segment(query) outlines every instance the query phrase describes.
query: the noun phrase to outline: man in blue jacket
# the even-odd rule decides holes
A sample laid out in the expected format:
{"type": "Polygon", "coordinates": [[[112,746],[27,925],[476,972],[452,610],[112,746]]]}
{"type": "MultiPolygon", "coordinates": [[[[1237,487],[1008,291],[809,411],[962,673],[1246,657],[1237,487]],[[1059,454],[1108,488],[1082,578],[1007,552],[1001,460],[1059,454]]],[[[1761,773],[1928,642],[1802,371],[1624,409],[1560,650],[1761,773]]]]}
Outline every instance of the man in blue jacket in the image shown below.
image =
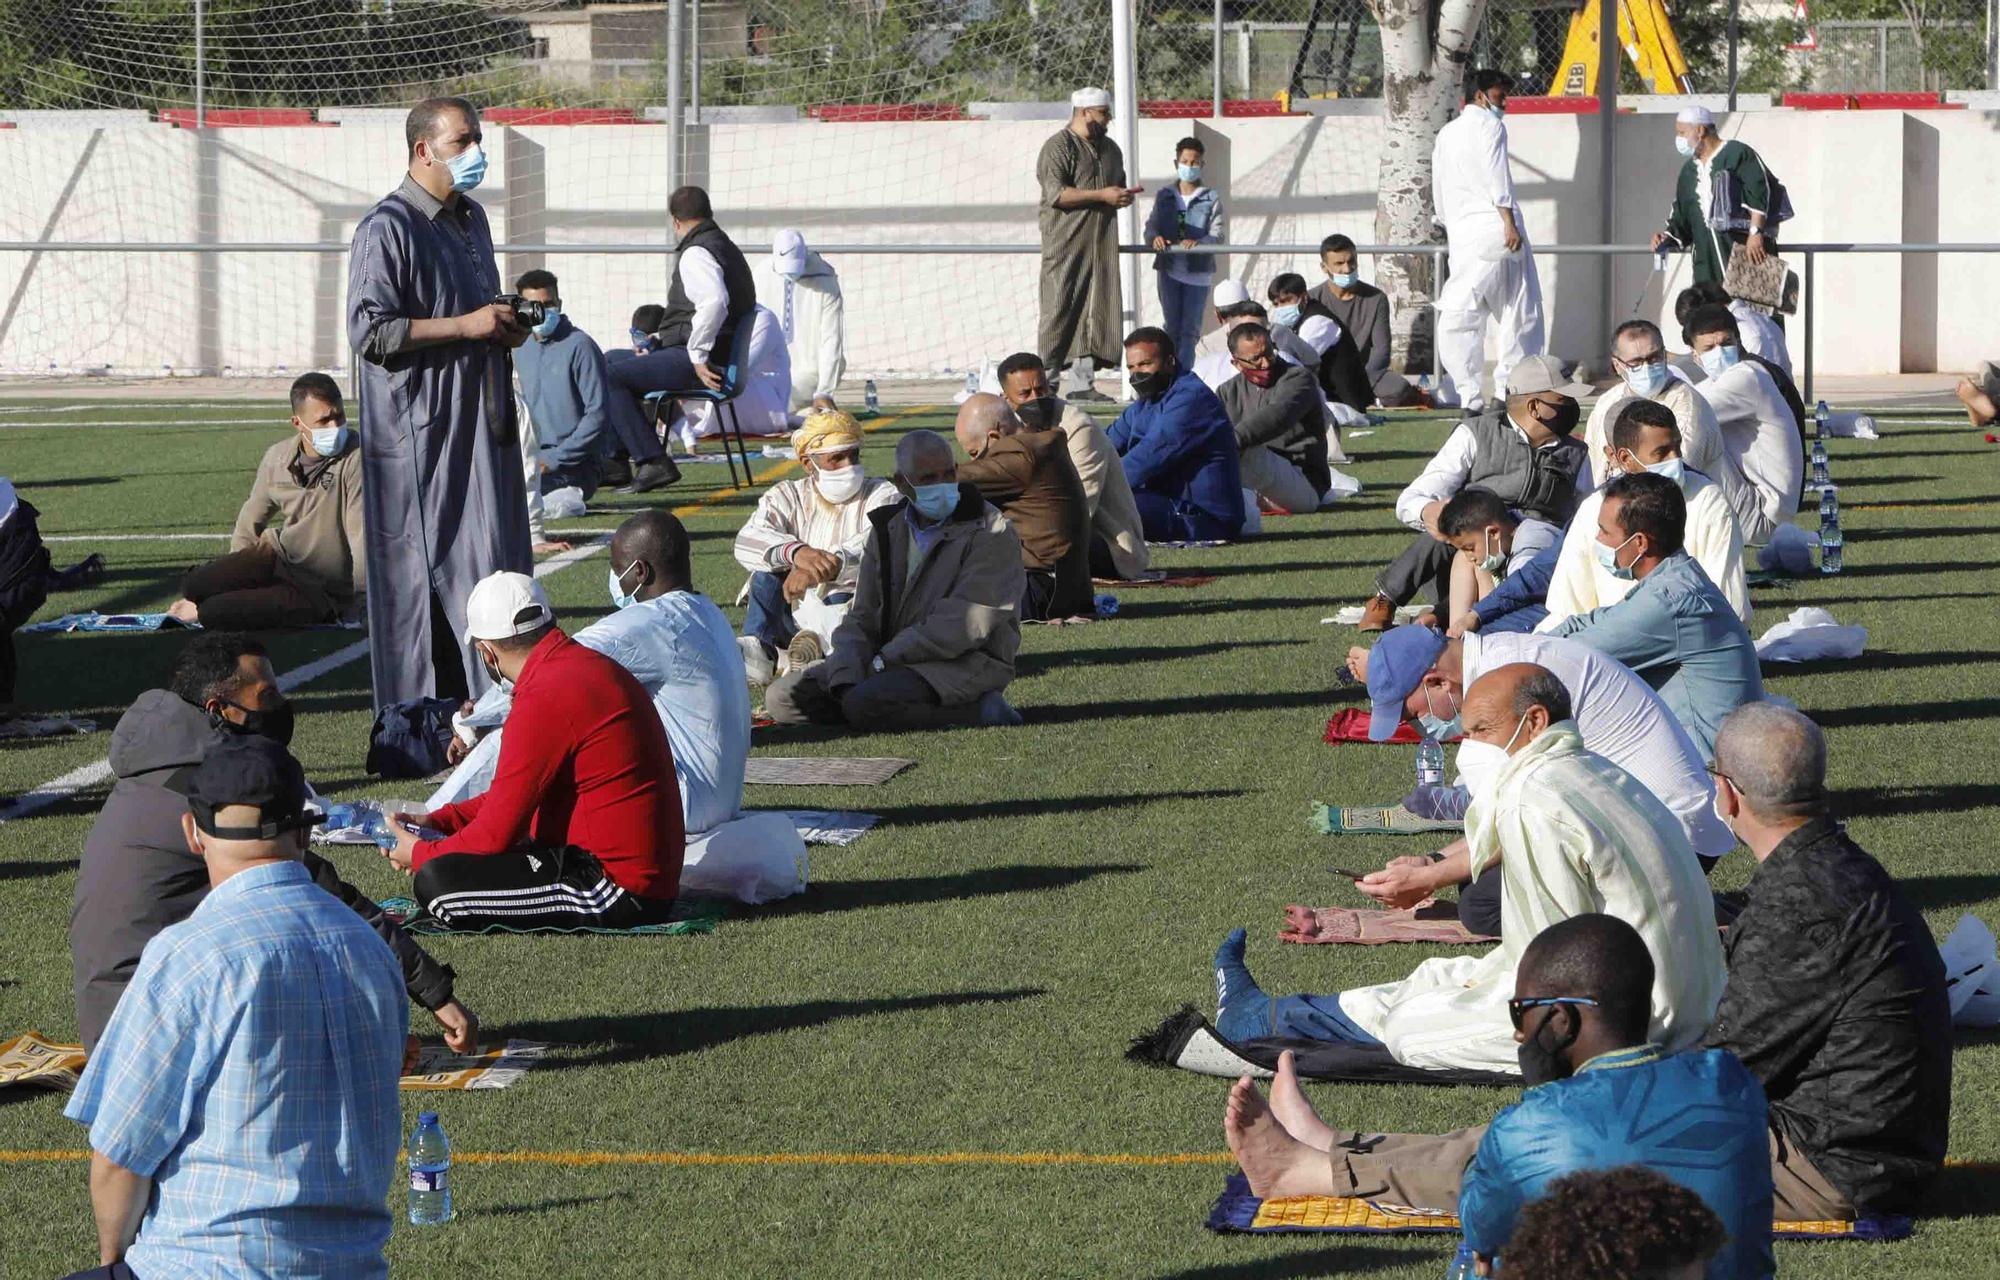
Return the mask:
{"type": "Polygon", "coordinates": [[[1638,931],[1615,917],[1594,913],[1575,916],[1544,929],[1521,957],[1510,1007],[1526,1088],[1522,1102],[1502,1110],[1490,1124],[1440,1136],[1338,1132],[1320,1120],[1300,1091],[1290,1052],[1282,1055],[1268,1106],[1246,1074],[1231,1091],[1225,1127],[1230,1145],[1257,1196],[1345,1196],[1430,1208],[1457,1206],[1467,1243],[1488,1261],[1502,1251],[1521,1209],[1566,1173],[1641,1164],[1696,1192],[1724,1223],[1730,1243],[1707,1267],[1707,1280],[1761,1280],[1775,1274],[1771,1246],[1773,1183],[1765,1094],[1757,1079],[1728,1051],[1697,1050],[1666,1056],[1646,1039],[1654,963],[1638,931]]]}
{"type": "Polygon", "coordinates": [[[1246,517],[1234,429],[1220,399],[1192,372],[1181,370],[1170,335],[1150,325],[1134,331],[1124,342],[1126,364],[1137,400],[1125,409],[1106,434],[1120,455],[1149,542],[1234,540],[1240,535],[1246,517]]]}

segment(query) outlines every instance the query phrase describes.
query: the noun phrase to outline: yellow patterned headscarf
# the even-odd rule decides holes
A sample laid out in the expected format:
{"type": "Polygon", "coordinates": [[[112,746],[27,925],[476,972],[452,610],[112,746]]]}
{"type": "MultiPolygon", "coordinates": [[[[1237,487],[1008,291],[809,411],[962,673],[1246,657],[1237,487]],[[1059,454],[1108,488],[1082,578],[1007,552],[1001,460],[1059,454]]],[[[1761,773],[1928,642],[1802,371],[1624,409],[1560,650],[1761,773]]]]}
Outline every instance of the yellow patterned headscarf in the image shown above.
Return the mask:
{"type": "Polygon", "coordinates": [[[841,410],[820,410],[806,414],[801,426],[794,431],[792,441],[796,455],[802,459],[812,454],[858,447],[861,442],[861,429],[853,415],[841,410]]]}

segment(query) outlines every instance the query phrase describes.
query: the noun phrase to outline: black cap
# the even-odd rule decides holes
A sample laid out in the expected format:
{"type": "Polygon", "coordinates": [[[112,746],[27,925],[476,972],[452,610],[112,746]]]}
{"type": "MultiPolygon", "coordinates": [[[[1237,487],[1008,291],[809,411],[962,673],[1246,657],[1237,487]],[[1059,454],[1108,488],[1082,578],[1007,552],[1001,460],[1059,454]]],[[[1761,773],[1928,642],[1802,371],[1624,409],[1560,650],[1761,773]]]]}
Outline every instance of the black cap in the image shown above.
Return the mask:
{"type": "Polygon", "coordinates": [[[191,778],[187,803],[200,830],[219,838],[239,840],[270,840],[287,831],[307,827],[313,819],[305,814],[306,785],[302,767],[281,744],[260,735],[234,734],[223,736],[212,744],[191,778]],[[258,827],[219,827],[214,823],[217,810],[233,806],[254,806],[260,810],[263,821],[258,827]]]}

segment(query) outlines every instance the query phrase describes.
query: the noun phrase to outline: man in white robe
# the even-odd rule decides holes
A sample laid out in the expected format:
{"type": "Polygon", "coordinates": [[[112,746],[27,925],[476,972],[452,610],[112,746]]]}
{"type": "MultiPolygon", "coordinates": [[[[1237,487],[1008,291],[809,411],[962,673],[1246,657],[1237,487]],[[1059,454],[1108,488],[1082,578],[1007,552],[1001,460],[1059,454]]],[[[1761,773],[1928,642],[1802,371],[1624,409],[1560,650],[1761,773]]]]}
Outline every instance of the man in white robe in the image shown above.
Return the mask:
{"type": "Polygon", "coordinates": [[[1437,219],[1445,226],[1449,248],[1449,275],[1437,299],[1437,340],[1442,379],[1437,400],[1440,405],[1462,405],[1469,415],[1484,410],[1483,370],[1487,323],[1493,321],[1498,354],[1494,386],[1506,387],[1510,371],[1524,357],[1543,353],[1545,337],[1539,280],[1512,184],[1506,128],[1502,122],[1511,79],[1499,71],[1483,70],[1473,74],[1474,93],[1458,117],[1439,130],[1433,153],[1433,196],[1437,219]]]}
{"type": "Polygon", "coordinates": [[[1504,876],[1502,944],[1483,956],[1428,959],[1405,980],[1331,994],[1271,998],[1258,989],[1242,959],[1243,934],[1234,933],[1217,955],[1218,1031],[1229,1040],[1269,1035],[1383,1045],[1399,1063],[1420,1068],[1519,1072],[1516,1045],[1507,1009],[1519,957],[1533,938],[1552,923],[1591,911],[1615,916],[1637,929],[1657,963],[1649,1038],[1671,1053],[1699,1044],[1713,1016],[1724,982],[1723,957],[1715,927],[1713,900],[1683,829],[1664,805],[1631,776],[1583,747],[1563,685],[1547,669],[1526,663],[1497,668],[1469,688],[1463,710],[1466,737],[1507,755],[1478,790],[1466,819],[1474,874],[1498,859],[1504,876]]]}
{"type": "Polygon", "coordinates": [[[809,407],[823,409],[835,408],[834,395],[846,368],[843,297],[839,278],[833,267],[808,247],[801,231],[786,228],[775,236],[770,259],[758,264],[755,273],[758,299],[777,319],[788,353],[792,379],[788,406],[796,413],[809,407]]]}
{"type": "MultiPolygon", "coordinates": [[[[783,435],[793,429],[790,408],[793,380],[790,359],[780,322],[770,309],[760,304],[753,308],[751,341],[748,352],[749,371],[743,388],[732,403],[737,425],[745,436],[783,435]]],[[[703,401],[683,400],[683,411],[672,424],[672,431],[679,433],[691,453],[697,439],[721,433],[723,421],[719,407],[703,401]]]]}
{"type": "Polygon", "coordinates": [[[1594,485],[1601,485],[1616,471],[1608,467],[1606,449],[1610,441],[1612,424],[1621,407],[1638,398],[1662,404],[1672,412],[1680,439],[1679,455],[1689,468],[1710,476],[1723,445],[1719,426],[1707,402],[1696,393],[1693,382],[1672,367],[1660,328],[1648,320],[1630,320],[1620,325],[1613,335],[1611,358],[1620,381],[1599,397],[1586,424],[1584,438],[1588,447],[1594,485]]]}

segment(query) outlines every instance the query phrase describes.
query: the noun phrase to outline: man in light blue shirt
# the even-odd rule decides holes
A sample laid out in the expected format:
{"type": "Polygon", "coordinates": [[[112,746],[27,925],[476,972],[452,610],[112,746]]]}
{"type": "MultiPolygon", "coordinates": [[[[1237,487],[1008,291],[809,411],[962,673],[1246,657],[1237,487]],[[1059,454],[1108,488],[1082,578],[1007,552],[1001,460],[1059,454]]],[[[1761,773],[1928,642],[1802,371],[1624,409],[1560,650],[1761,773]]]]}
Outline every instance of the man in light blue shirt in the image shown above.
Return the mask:
{"type": "Polygon", "coordinates": [[[359,916],[314,883],[299,859],[310,827],[302,768],[274,740],[240,733],[212,746],[192,776],[182,827],[190,850],[205,860],[213,888],[191,915],[152,938],[65,1112],[89,1127],[91,1196],[103,1266],[82,1276],[156,1280],[209,1280],[213,1277],[384,1277],[391,1220],[386,1201],[400,1141],[398,1085],[409,1016],[400,968],[392,952],[359,916]]]}
{"type": "Polygon", "coordinates": [[[525,272],[515,286],[520,297],[544,303],[545,320],[530,331],[532,337],[514,352],[515,369],[537,439],[542,469],[540,483],[543,494],[565,487],[578,487],[587,500],[599,486],[603,463],[615,440],[608,407],[605,357],[597,343],[562,313],[557,277],[544,269],[525,272]]]}
{"type": "Polygon", "coordinates": [[[1642,473],[1619,476],[1605,486],[1599,511],[1596,554],[1600,564],[1615,577],[1636,579],[1639,584],[1622,600],[1567,619],[1548,634],[1577,639],[1624,663],[1654,686],[1707,760],[1713,758],[1715,737],[1724,718],[1739,705],[1765,700],[1754,642],[1731,604],[1684,548],[1686,505],[1680,487],[1666,476],[1642,473]]]}
{"type": "MultiPolygon", "coordinates": [[[[681,790],[686,834],[690,839],[733,819],[740,810],[751,729],[751,708],[743,660],[728,619],[710,599],[692,588],[688,535],[677,517],[654,509],[631,517],[616,530],[610,549],[610,592],[616,611],[575,635],[575,640],[623,665],[651,696],[669,738],[681,790]]],[[[432,809],[487,789],[497,763],[501,734],[496,730],[478,743],[427,806],[432,809]]],[[[511,696],[495,686],[461,722],[471,729],[501,726],[511,706],[511,696]]]]}

